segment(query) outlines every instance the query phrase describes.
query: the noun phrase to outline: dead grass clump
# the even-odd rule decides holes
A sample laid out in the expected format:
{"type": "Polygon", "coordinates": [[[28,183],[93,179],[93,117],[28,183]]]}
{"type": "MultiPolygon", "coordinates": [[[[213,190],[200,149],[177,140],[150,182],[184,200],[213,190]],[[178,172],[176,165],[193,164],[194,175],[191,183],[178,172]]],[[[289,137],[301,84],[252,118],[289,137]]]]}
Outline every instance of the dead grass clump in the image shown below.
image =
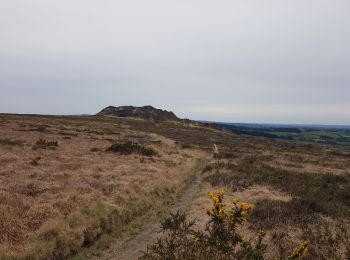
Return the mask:
{"type": "Polygon", "coordinates": [[[29,127],[31,128],[26,128],[26,125],[23,125],[19,126],[25,129],[22,129],[18,130],[21,131],[29,131],[29,132],[33,131],[33,132],[35,131],[43,133],[44,132],[50,132],[46,129],[50,127],[51,126],[46,125],[42,125],[30,124],[29,127]]]}
{"type": "Polygon", "coordinates": [[[242,191],[234,193],[237,198],[237,199],[255,202],[259,201],[264,199],[276,201],[283,201],[287,202],[292,200],[292,196],[288,194],[282,192],[272,187],[259,185],[253,185],[242,191]]]}
{"type": "Polygon", "coordinates": [[[153,149],[133,142],[128,141],[123,143],[118,143],[114,144],[105,150],[108,152],[112,152],[124,155],[136,154],[140,154],[140,155],[152,157],[153,156],[157,156],[158,154],[158,152],[153,149]]]}
{"type": "Polygon", "coordinates": [[[334,150],[328,153],[331,155],[336,156],[337,156],[345,158],[350,158],[350,152],[347,152],[339,150],[334,150]]]}
{"type": "Polygon", "coordinates": [[[96,147],[92,148],[89,150],[92,152],[98,152],[100,150],[96,147]]]}
{"type": "Polygon", "coordinates": [[[19,146],[23,145],[23,141],[19,140],[14,140],[6,138],[2,139],[0,139],[0,145],[6,145],[15,146],[19,146]]]}
{"type": "Polygon", "coordinates": [[[75,209],[80,205],[82,205],[86,204],[89,199],[86,199],[81,196],[79,196],[78,189],[76,193],[71,193],[67,192],[66,194],[62,194],[62,196],[54,201],[53,203],[53,207],[57,209],[62,215],[67,216],[75,209]]]}
{"type": "Polygon", "coordinates": [[[224,162],[217,162],[215,163],[214,163],[206,165],[202,171],[203,174],[207,172],[216,171],[221,170],[219,169],[224,169],[228,167],[228,164],[224,162]]]}
{"type": "Polygon", "coordinates": [[[310,241],[311,255],[309,256],[313,259],[350,259],[350,225],[349,221],[336,222],[327,220],[323,220],[318,223],[314,225],[310,225],[306,226],[303,230],[303,238],[310,241]]]}
{"type": "Polygon", "coordinates": [[[70,230],[68,224],[61,220],[51,220],[46,223],[40,228],[38,236],[38,240],[29,257],[27,258],[33,257],[36,259],[67,259],[67,257],[78,251],[83,241],[82,232],[74,232],[70,230]]]}
{"type": "Polygon", "coordinates": [[[218,159],[234,159],[238,157],[239,156],[234,153],[229,151],[224,151],[226,152],[222,152],[216,155],[215,158],[218,159]]]}
{"type": "Polygon", "coordinates": [[[40,159],[41,161],[41,157],[36,157],[32,159],[30,163],[32,166],[38,166],[39,164],[40,159]]]}
{"type": "Polygon", "coordinates": [[[52,217],[56,217],[60,215],[58,211],[53,208],[52,204],[46,203],[42,203],[44,204],[33,204],[26,214],[27,224],[26,224],[30,229],[35,230],[39,228],[48,218],[52,217]]]}
{"type": "Polygon", "coordinates": [[[41,193],[42,191],[38,184],[34,182],[30,182],[28,183],[20,184],[16,184],[11,187],[11,190],[14,192],[30,197],[35,197],[41,193]]]}
{"type": "Polygon", "coordinates": [[[103,234],[108,233],[127,224],[137,215],[144,213],[144,207],[129,204],[127,207],[118,207],[113,205],[102,203],[96,203],[89,206],[84,207],[77,211],[72,213],[65,218],[60,220],[56,219],[52,219],[45,223],[40,229],[38,233],[38,240],[30,255],[37,257],[35,258],[56,259],[66,259],[70,256],[76,254],[83,246],[89,246],[93,243],[103,234]]]}
{"type": "Polygon", "coordinates": [[[61,135],[70,137],[74,137],[78,136],[78,133],[67,132],[63,131],[59,131],[58,134],[61,135]]]}
{"type": "Polygon", "coordinates": [[[309,224],[315,222],[318,218],[318,213],[323,213],[325,210],[316,202],[312,202],[304,200],[298,198],[294,198],[290,201],[277,201],[265,199],[264,200],[260,200],[256,203],[256,207],[252,213],[251,218],[251,223],[257,227],[262,229],[266,229],[270,230],[275,228],[279,225],[284,228],[287,225],[294,225],[309,224]]]}
{"type": "Polygon", "coordinates": [[[13,244],[23,239],[25,235],[25,227],[23,221],[16,211],[5,205],[0,205],[0,242],[2,243],[6,243],[13,244]]]}
{"type": "Polygon", "coordinates": [[[291,162],[301,164],[305,162],[307,160],[304,157],[298,154],[285,154],[285,158],[291,162]]]}
{"type": "Polygon", "coordinates": [[[84,239],[83,241],[84,245],[91,245],[102,233],[109,232],[115,227],[120,224],[120,209],[114,206],[110,205],[106,205],[101,203],[97,203],[97,204],[87,207],[82,208],[81,210],[75,213],[71,214],[68,218],[69,227],[73,229],[81,229],[83,226],[82,234],[84,239]]]}
{"type": "Polygon", "coordinates": [[[107,196],[112,194],[116,189],[117,187],[117,185],[113,184],[106,184],[102,189],[103,194],[107,196]]]}
{"type": "Polygon", "coordinates": [[[0,191],[0,199],[1,205],[5,205],[8,206],[17,211],[22,212],[28,209],[29,207],[25,201],[23,200],[23,196],[18,195],[20,194],[9,193],[11,192],[0,191]]]}
{"type": "Polygon", "coordinates": [[[181,149],[188,149],[192,148],[192,145],[190,144],[182,144],[181,147],[181,149]]]}
{"type": "Polygon", "coordinates": [[[0,243],[9,244],[14,244],[24,239],[25,237],[25,228],[24,221],[21,215],[28,209],[28,205],[24,202],[20,196],[6,192],[0,192],[0,243]]]}
{"type": "Polygon", "coordinates": [[[37,141],[36,142],[33,148],[34,149],[40,148],[43,149],[54,148],[58,146],[58,142],[55,140],[49,140],[41,139],[41,138],[37,141]]]}

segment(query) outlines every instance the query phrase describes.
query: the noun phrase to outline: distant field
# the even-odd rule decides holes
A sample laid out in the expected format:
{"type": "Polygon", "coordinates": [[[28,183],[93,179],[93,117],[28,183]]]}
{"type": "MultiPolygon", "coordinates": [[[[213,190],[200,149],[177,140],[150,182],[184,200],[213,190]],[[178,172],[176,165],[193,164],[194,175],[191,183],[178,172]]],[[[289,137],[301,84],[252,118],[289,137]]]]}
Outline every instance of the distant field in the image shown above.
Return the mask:
{"type": "Polygon", "coordinates": [[[217,126],[222,127],[235,133],[256,136],[271,138],[275,138],[291,140],[322,143],[333,145],[337,145],[350,146],[350,131],[349,127],[331,127],[327,128],[327,126],[295,126],[291,125],[285,126],[280,126],[240,124],[218,123],[213,124],[217,126]]]}

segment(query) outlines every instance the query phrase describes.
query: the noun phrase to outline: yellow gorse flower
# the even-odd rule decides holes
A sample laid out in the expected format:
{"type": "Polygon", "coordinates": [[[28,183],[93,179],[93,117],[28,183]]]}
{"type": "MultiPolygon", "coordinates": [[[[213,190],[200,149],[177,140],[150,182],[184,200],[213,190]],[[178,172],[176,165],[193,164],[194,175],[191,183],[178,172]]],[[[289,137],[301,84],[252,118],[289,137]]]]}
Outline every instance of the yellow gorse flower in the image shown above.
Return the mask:
{"type": "Polygon", "coordinates": [[[208,194],[208,198],[212,201],[213,207],[212,209],[208,211],[208,215],[214,218],[224,220],[227,215],[224,209],[225,206],[223,202],[224,191],[222,190],[216,193],[217,194],[210,192],[208,194]]]}
{"type": "Polygon", "coordinates": [[[225,206],[227,206],[223,203],[224,191],[222,190],[219,191],[215,193],[211,192],[208,193],[208,197],[212,202],[213,207],[207,212],[210,217],[214,220],[218,220],[223,221],[227,218],[227,219],[233,226],[234,227],[236,222],[242,223],[246,222],[246,218],[248,215],[250,210],[254,209],[254,205],[249,203],[241,202],[243,203],[238,204],[236,198],[231,198],[231,202],[233,206],[230,212],[225,211],[225,206]]]}
{"type": "Polygon", "coordinates": [[[247,211],[247,210],[255,208],[254,207],[254,205],[252,204],[247,203],[243,202],[242,204],[241,202],[241,207],[243,211],[247,211]]]}
{"type": "Polygon", "coordinates": [[[260,229],[257,233],[260,238],[261,236],[261,238],[265,236],[265,232],[264,231],[260,229]]]}
{"type": "Polygon", "coordinates": [[[291,254],[289,255],[287,259],[294,259],[296,258],[306,256],[309,251],[308,246],[307,248],[307,244],[306,242],[302,242],[302,243],[293,249],[291,254]]]}
{"type": "Polygon", "coordinates": [[[244,210],[241,212],[241,216],[247,216],[248,214],[248,212],[244,210]]]}

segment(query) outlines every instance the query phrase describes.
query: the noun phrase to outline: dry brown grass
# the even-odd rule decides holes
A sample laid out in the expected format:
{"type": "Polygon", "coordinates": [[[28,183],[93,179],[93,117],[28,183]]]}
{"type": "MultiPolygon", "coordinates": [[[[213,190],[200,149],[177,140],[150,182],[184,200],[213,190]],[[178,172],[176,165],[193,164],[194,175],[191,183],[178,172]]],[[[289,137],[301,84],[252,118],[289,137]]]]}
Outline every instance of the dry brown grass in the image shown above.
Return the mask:
{"type": "MultiPolygon", "coordinates": [[[[337,149],[323,145],[276,141],[258,138],[241,136],[195,125],[170,122],[155,123],[139,119],[103,117],[26,116],[22,115],[0,115],[0,135],[4,144],[0,145],[0,254],[17,255],[31,252],[38,256],[56,258],[64,258],[68,255],[79,251],[82,246],[87,246],[104,233],[128,223],[138,216],[152,209],[157,211],[170,196],[174,195],[188,177],[198,158],[207,156],[215,143],[225,155],[223,159],[210,161],[218,163],[217,168],[208,169],[204,176],[218,172],[224,176],[232,173],[232,169],[225,169],[226,165],[251,165],[269,167],[294,173],[313,174],[336,174],[340,176],[350,175],[350,167],[347,156],[337,149]],[[105,152],[112,144],[129,141],[154,149],[160,155],[155,157],[147,157],[136,154],[124,155],[105,152]],[[32,149],[39,139],[58,141],[58,146],[54,149],[32,149]],[[21,141],[17,145],[11,145],[16,139],[21,141]]],[[[291,204],[291,196],[269,185],[239,183],[235,186],[244,187],[237,190],[232,189],[231,194],[244,201],[265,201],[282,203],[281,206],[291,204]]],[[[196,217],[208,208],[206,192],[217,188],[204,186],[203,191],[192,205],[191,214],[196,217]]],[[[300,236],[300,231],[295,231],[289,226],[284,228],[296,242],[300,236]]],[[[230,183],[225,183],[229,194],[230,183]]],[[[282,207],[278,204],[277,209],[282,207]]]]}
{"type": "Polygon", "coordinates": [[[0,235],[0,255],[21,255],[32,252],[43,257],[48,253],[52,258],[63,257],[79,250],[80,246],[91,242],[103,233],[109,231],[108,223],[115,227],[130,220],[166,198],[166,193],[174,193],[189,176],[191,168],[195,165],[196,159],[205,154],[195,149],[181,150],[172,140],[157,134],[138,131],[133,129],[123,119],[94,120],[83,117],[51,117],[8,115],[1,115],[0,135],[6,140],[23,140],[23,145],[0,145],[0,152],[0,235]],[[159,152],[159,156],[152,158],[146,158],[140,155],[121,155],[104,152],[112,143],[126,140],[140,143],[159,152]],[[39,139],[46,140],[57,140],[59,145],[53,149],[31,149],[39,139]],[[112,220],[115,208],[118,210],[118,220],[112,220]],[[75,218],[79,220],[75,227],[68,223],[75,218]],[[90,214],[80,210],[86,207],[90,207],[90,214]],[[55,251],[61,251],[60,255],[53,255],[55,251]],[[106,213],[100,216],[98,211],[106,213]],[[40,158],[34,163],[35,158],[40,158]],[[62,243],[68,243],[65,247],[62,243]],[[120,218],[124,214],[125,218],[120,218]]]}
{"type": "Polygon", "coordinates": [[[213,186],[206,184],[202,194],[193,204],[190,216],[199,218],[199,224],[203,224],[209,219],[202,213],[209,207],[206,192],[223,188],[229,196],[234,196],[240,201],[253,202],[256,206],[248,223],[242,230],[247,237],[253,237],[257,229],[264,229],[267,234],[268,247],[267,254],[268,259],[278,255],[282,256],[291,249],[293,245],[305,240],[309,241],[312,252],[308,258],[313,259],[343,259],[350,252],[345,245],[349,242],[348,233],[340,228],[336,229],[326,223],[323,219],[327,218],[337,225],[345,225],[345,230],[349,228],[349,181],[350,171],[348,159],[340,148],[317,145],[306,146],[302,143],[295,144],[271,141],[268,146],[267,140],[259,140],[256,147],[237,151],[235,158],[214,160],[206,167],[203,173],[204,179],[209,181],[213,186]],[[328,226],[331,232],[319,234],[323,239],[317,237],[318,229],[328,226]],[[331,258],[327,257],[331,254],[332,248],[336,248],[331,258]],[[266,142],[266,147],[261,143],[266,142]]]}
{"type": "Polygon", "coordinates": [[[202,190],[195,200],[192,202],[191,207],[189,211],[189,215],[191,219],[197,219],[197,225],[201,226],[202,229],[209,219],[209,218],[206,214],[202,214],[211,206],[211,202],[208,199],[208,193],[214,190],[225,190],[226,192],[224,202],[229,206],[231,198],[235,198],[239,201],[243,201],[251,203],[255,203],[260,200],[269,199],[267,200],[284,201],[289,201],[293,198],[291,196],[275,189],[271,187],[263,186],[259,185],[255,185],[246,189],[242,191],[234,192],[230,192],[230,188],[225,186],[218,186],[214,187],[208,183],[204,183],[202,186],[202,190]]]}

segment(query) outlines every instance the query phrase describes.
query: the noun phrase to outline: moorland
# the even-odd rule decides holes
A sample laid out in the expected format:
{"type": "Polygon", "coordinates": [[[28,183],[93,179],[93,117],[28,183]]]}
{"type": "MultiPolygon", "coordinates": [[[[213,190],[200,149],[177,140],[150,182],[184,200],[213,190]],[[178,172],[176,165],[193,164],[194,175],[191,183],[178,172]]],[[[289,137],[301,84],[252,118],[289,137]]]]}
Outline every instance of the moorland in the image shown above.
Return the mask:
{"type": "MultiPolygon", "coordinates": [[[[226,198],[254,204],[245,224],[239,227],[240,235],[248,240],[255,236],[258,230],[263,230],[266,247],[264,255],[267,260],[275,257],[286,258],[296,245],[306,241],[308,246],[307,259],[346,259],[350,254],[350,152],[343,147],[290,140],[280,140],[242,135],[188,121],[157,121],[139,118],[104,116],[56,116],[0,114],[0,258],[9,259],[108,259],[123,255],[130,259],[155,241],[130,244],[137,246],[128,250],[135,255],[129,256],[123,250],[132,240],[147,236],[147,228],[160,222],[170,208],[182,208],[190,219],[196,218],[195,227],[204,230],[207,222],[213,216],[205,212],[212,206],[207,193],[224,190],[226,198]],[[220,153],[213,155],[213,144],[218,147],[220,153]],[[177,207],[179,200],[183,206],[177,207]]],[[[213,201],[217,197],[210,195],[213,201]]]]}

